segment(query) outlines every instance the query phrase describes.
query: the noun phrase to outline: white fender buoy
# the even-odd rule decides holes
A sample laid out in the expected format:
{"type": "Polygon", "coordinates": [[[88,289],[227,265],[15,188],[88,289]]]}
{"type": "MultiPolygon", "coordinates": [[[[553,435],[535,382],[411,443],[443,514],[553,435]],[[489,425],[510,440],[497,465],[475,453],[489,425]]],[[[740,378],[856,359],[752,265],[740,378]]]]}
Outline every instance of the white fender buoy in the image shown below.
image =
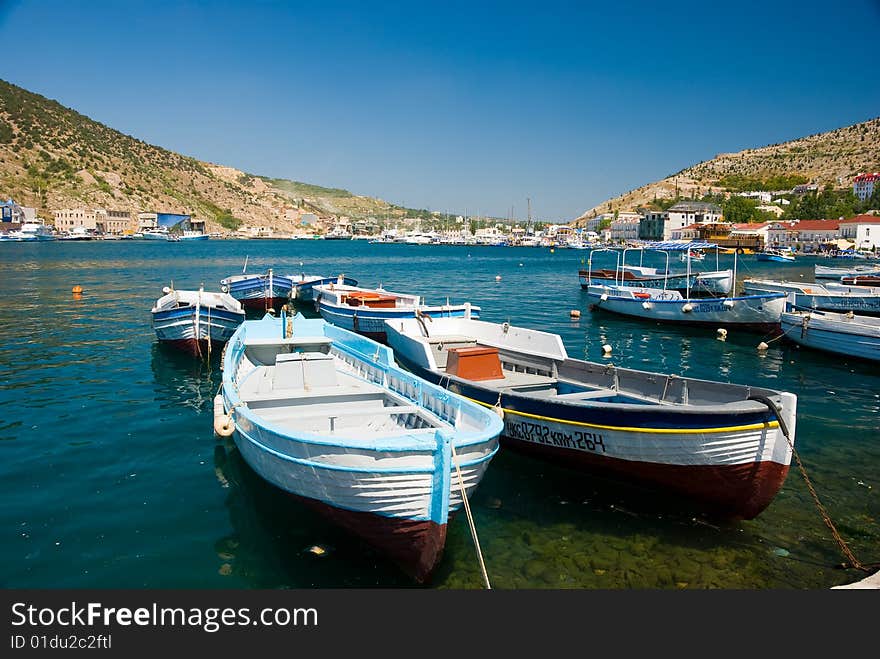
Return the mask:
{"type": "Polygon", "coordinates": [[[229,437],[234,433],[235,427],[231,414],[226,414],[224,406],[223,396],[219,394],[214,397],[214,424],[213,422],[214,432],[221,437],[229,437]]]}
{"type": "Polygon", "coordinates": [[[757,349],[757,350],[762,351],[767,350],[769,346],[768,345],[768,344],[762,341],[762,342],[758,344],[757,349]]]}
{"type": "Polygon", "coordinates": [[[612,346],[608,344],[606,344],[602,346],[603,353],[608,356],[612,351],[612,346]]]}
{"type": "Polygon", "coordinates": [[[690,302],[686,303],[682,306],[682,312],[687,313],[692,311],[693,310],[693,306],[690,302]]]}
{"type": "Polygon", "coordinates": [[[496,275],[495,280],[496,282],[500,282],[502,279],[503,278],[499,275],[496,275]]]}
{"type": "Polygon", "coordinates": [[[728,308],[732,308],[735,304],[734,300],[729,299],[725,299],[722,303],[724,307],[728,308]]]}
{"type": "Polygon", "coordinates": [[[570,311],[570,317],[574,319],[580,318],[581,314],[580,310],[574,309],[570,311]]]}
{"type": "Polygon", "coordinates": [[[608,299],[608,295],[607,293],[603,293],[602,295],[601,293],[600,299],[601,301],[605,301],[608,299]]]}
{"type": "Polygon", "coordinates": [[[499,418],[503,419],[504,417],[504,412],[503,408],[499,405],[495,405],[492,409],[499,418]]]}
{"type": "Polygon", "coordinates": [[[648,301],[644,301],[642,304],[642,307],[647,310],[651,309],[653,306],[653,304],[652,303],[648,301]]]}
{"type": "Polygon", "coordinates": [[[721,328],[717,329],[717,339],[721,341],[725,341],[727,337],[728,331],[724,328],[721,328]]]}

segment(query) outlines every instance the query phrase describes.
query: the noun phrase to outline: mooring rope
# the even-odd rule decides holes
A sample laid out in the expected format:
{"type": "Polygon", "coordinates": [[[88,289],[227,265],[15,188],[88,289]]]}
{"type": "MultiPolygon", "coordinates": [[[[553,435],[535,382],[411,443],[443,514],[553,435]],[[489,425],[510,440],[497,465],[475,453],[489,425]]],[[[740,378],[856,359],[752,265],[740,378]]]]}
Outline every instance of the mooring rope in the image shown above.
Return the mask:
{"type": "Polygon", "coordinates": [[[467,518],[478,559],[482,576],[487,589],[491,589],[491,587],[474,522],[465,488],[460,466],[454,444],[451,444],[452,455],[456,468],[460,489],[460,493],[467,518]]]}
{"type": "Polygon", "coordinates": [[[851,566],[865,572],[870,572],[855,556],[845,541],[840,535],[823,504],[822,504],[790,437],[788,429],[778,406],[770,398],[759,395],[751,395],[748,399],[763,403],[775,413],[781,430],[792,451],[801,474],[816,505],[825,523],[831,531],[832,535],[843,553],[849,561],[851,566]]]}

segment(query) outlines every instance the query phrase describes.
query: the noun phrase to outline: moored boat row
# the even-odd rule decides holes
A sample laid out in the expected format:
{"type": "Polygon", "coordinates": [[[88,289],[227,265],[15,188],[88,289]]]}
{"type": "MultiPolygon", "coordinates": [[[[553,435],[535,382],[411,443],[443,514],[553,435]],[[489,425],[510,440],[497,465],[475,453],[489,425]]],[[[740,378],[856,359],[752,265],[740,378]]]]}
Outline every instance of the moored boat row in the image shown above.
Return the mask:
{"type": "MultiPolygon", "coordinates": [[[[790,392],[626,369],[569,357],[558,335],[513,325],[477,320],[480,308],[470,304],[427,305],[421,296],[355,286],[344,279],[302,275],[289,277],[292,292],[280,296],[281,318],[269,314],[259,321],[239,321],[225,351],[222,394],[215,404],[215,430],[233,437],[244,459],[262,478],[322,512],[330,519],[384,551],[418,580],[428,579],[442,556],[448,522],[477,487],[499,444],[584,471],[687,497],[699,507],[725,517],[753,518],[770,504],[787,476],[795,440],[797,396],[790,392]],[[307,302],[307,294],[294,293],[296,284],[307,283],[321,320],[290,313],[291,303],[307,302]]],[[[720,317],[760,319],[761,330],[778,323],[788,298],[784,292],[696,299],[670,289],[594,286],[600,306],[621,297],[645,311],[667,309],[717,324],[720,317]]],[[[265,292],[271,271],[260,277],[265,292]]],[[[226,292],[217,295],[238,303],[226,292]]]]}

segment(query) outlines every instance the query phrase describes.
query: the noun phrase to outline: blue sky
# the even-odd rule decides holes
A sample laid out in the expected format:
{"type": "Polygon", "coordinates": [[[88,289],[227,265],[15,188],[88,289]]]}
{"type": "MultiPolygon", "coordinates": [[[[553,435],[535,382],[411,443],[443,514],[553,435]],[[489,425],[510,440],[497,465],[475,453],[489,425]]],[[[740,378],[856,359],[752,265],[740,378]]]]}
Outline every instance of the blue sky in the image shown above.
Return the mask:
{"type": "Polygon", "coordinates": [[[880,32],[880,0],[709,3],[705,2],[506,2],[380,3],[294,2],[0,1],[0,76],[140,139],[205,160],[257,173],[347,189],[406,205],[443,211],[525,217],[527,196],[535,218],[566,221],[607,198],[658,179],[719,153],[766,145],[863,121],[880,115],[880,83],[877,78],[877,36],[880,32]]]}

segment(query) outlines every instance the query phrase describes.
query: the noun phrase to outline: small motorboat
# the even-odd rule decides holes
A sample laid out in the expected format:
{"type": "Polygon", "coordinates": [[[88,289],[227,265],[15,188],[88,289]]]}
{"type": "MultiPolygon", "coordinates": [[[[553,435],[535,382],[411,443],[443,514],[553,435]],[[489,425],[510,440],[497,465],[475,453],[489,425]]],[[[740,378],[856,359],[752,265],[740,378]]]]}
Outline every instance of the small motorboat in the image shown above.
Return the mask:
{"type": "Polygon", "coordinates": [[[756,254],[756,258],[758,261],[771,262],[793,262],[796,260],[794,254],[789,251],[771,248],[768,248],[756,254]]]}

